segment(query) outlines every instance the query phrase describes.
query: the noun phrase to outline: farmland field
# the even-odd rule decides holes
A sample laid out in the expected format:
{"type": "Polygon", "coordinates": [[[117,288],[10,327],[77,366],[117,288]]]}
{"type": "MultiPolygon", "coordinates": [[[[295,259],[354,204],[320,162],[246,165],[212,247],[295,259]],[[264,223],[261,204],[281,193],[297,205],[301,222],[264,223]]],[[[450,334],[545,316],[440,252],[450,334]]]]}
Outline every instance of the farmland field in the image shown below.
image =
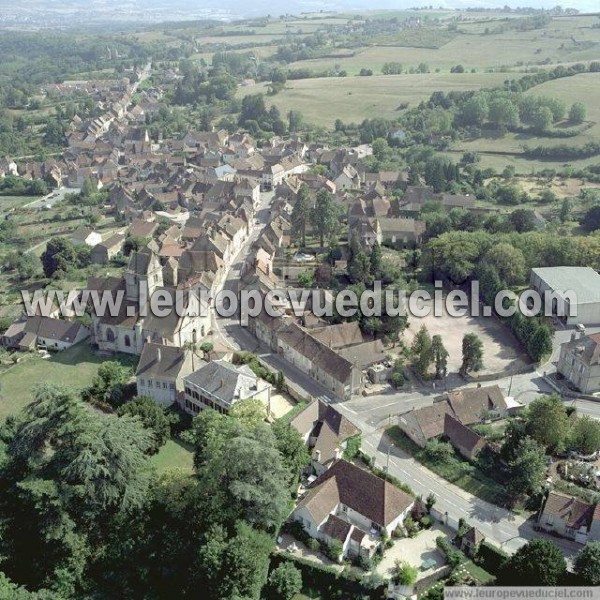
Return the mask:
{"type": "MultiPolygon", "coordinates": [[[[337,118],[342,118],[345,122],[358,121],[376,116],[392,118],[397,115],[398,105],[408,102],[410,106],[430,97],[433,92],[441,90],[448,91],[458,91],[497,86],[504,81],[505,75],[498,73],[488,73],[440,74],[432,74],[336,78],[325,78],[288,81],[284,90],[267,101],[276,105],[284,114],[291,109],[300,110],[308,122],[331,128],[337,118]]],[[[244,95],[265,91],[265,86],[259,85],[239,92],[244,95]]]]}

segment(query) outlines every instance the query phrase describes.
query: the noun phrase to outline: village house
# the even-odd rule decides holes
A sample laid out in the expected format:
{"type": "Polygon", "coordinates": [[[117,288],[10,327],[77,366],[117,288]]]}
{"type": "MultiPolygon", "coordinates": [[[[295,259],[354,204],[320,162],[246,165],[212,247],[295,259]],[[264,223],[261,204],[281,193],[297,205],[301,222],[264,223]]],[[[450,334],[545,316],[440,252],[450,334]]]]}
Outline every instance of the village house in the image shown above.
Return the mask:
{"type": "Polygon", "coordinates": [[[583,331],[573,333],[570,341],[562,344],[557,369],[558,373],[569,381],[580,391],[587,394],[591,394],[600,391],[600,333],[585,335],[583,331]]]}
{"type": "Polygon", "coordinates": [[[384,530],[389,537],[398,528],[409,514],[414,504],[414,498],[390,483],[355,465],[344,460],[339,460],[309,485],[306,493],[300,500],[290,518],[300,523],[308,535],[329,544],[333,539],[342,544],[342,557],[372,557],[381,543],[381,534],[384,530]]]}
{"type": "Polygon", "coordinates": [[[360,368],[341,356],[296,323],[290,323],[277,331],[277,352],[291,364],[302,370],[331,391],[334,396],[342,400],[347,400],[362,390],[362,372],[360,368]]]}
{"type": "Polygon", "coordinates": [[[247,365],[237,367],[223,360],[217,360],[204,365],[184,378],[184,396],[181,407],[194,416],[201,411],[209,408],[226,415],[239,400],[258,399],[265,405],[266,410],[270,411],[271,385],[257,377],[247,365]]]}
{"type": "Polygon", "coordinates": [[[93,264],[100,264],[104,265],[107,264],[122,251],[126,237],[121,233],[116,233],[104,241],[98,244],[91,249],[90,259],[93,264]]]}
{"type": "Polygon", "coordinates": [[[600,541],[600,504],[590,504],[578,499],[556,491],[550,491],[538,518],[537,527],[541,530],[574,540],[579,543],[584,544],[588,541],[600,541]]]}
{"type": "Polygon", "coordinates": [[[518,411],[522,406],[511,398],[505,398],[499,387],[495,386],[468,388],[450,392],[435,399],[434,404],[407,412],[399,416],[398,425],[415,443],[422,447],[430,440],[443,436],[447,437],[450,442],[456,445],[457,450],[468,458],[475,457],[483,445],[475,437],[475,432],[468,433],[458,425],[466,426],[491,420],[503,418],[518,411]]]}
{"type": "Polygon", "coordinates": [[[1,345],[7,348],[25,351],[30,351],[38,348],[53,351],[62,351],[89,337],[90,331],[80,323],[43,316],[34,316],[18,320],[11,325],[0,339],[1,345]]]}
{"type": "Polygon", "coordinates": [[[332,407],[319,400],[314,400],[289,423],[300,435],[311,451],[311,468],[318,475],[322,474],[338,459],[342,456],[350,439],[360,435],[360,430],[354,426],[351,422],[332,407]]]}
{"type": "Polygon", "coordinates": [[[193,372],[193,364],[191,352],[177,347],[162,344],[146,343],[143,348],[135,374],[137,390],[137,395],[150,397],[163,406],[169,406],[176,402],[179,394],[183,393],[184,389],[183,378],[193,372]]]}

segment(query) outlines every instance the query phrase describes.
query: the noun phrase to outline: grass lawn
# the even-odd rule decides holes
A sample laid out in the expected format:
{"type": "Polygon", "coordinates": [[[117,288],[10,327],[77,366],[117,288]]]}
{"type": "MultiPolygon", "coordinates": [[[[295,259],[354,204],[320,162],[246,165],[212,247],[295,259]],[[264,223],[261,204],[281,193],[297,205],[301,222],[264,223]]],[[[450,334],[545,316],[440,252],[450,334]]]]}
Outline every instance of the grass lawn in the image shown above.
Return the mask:
{"type": "MultiPolygon", "coordinates": [[[[90,384],[98,369],[99,364],[108,359],[97,356],[88,344],[84,341],[71,348],[59,353],[53,354],[50,359],[45,360],[37,356],[28,357],[20,363],[9,367],[0,373],[0,422],[4,421],[8,416],[19,411],[31,401],[32,389],[38,383],[51,383],[64,385],[78,392],[90,384]]],[[[123,357],[122,361],[131,363],[130,357],[123,357]]]]}
{"type": "Polygon", "coordinates": [[[191,474],[193,471],[193,453],[187,446],[178,441],[173,440],[169,440],[151,460],[154,464],[158,472],[161,473],[177,468],[182,470],[183,472],[191,474]]]}
{"type": "Polygon", "coordinates": [[[464,490],[488,502],[502,506],[506,498],[503,490],[503,486],[486,475],[473,464],[465,460],[457,454],[450,460],[444,463],[439,463],[430,459],[422,448],[418,446],[403,433],[398,427],[394,426],[386,431],[395,446],[410,455],[436,474],[464,490]]]}
{"type": "Polygon", "coordinates": [[[472,561],[468,561],[463,565],[467,572],[475,578],[481,585],[486,585],[495,581],[495,577],[476,564],[472,561]]]}

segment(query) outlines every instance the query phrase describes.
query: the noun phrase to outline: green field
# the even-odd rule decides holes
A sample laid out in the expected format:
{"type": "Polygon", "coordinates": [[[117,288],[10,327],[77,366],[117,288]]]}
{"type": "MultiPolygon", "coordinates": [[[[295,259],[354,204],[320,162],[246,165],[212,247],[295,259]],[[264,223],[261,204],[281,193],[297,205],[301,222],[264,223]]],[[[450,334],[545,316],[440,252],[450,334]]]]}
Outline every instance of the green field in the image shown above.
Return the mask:
{"type": "Polygon", "coordinates": [[[21,363],[9,367],[4,371],[0,373],[0,422],[4,421],[8,416],[19,411],[31,401],[33,387],[39,383],[51,383],[64,385],[78,392],[90,384],[98,369],[99,364],[104,360],[94,353],[86,341],[60,353],[53,354],[50,359],[45,360],[37,356],[27,357],[21,363]]]}
{"type": "MultiPolygon", "coordinates": [[[[483,73],[443,74],[430,73],[430,74],[335,78],[325,78],[288,81],[284,90],[267,101],[277,106],[284,115],[291,109],[299,110],[304,116],[307,122],[331,128],[337,118],[341,118],[346,122],[360,122],[366,118],[381,117],[393,118],[398,115],[397,109],[400,104],[408,102],[411,106],[429,98],[434,91],[461,91],[496,86],[504,81],[505,76],[498,73],[483,73]]],[[[240,91],[241,95],[254,94],[265,91],[265,86],[258,85],[240,91]]]]}
{"type": "MultiPolygon", "coordinates": [[[[338,67],[354,75],[362,68],[369,68],[379,73],[384,63],[394,61],[402,63],[405,68],[415,67],[423,61],[432,69],[449,70],[453,65],[461,64],[467,69],[519,69],[527,65],[539,65],[546,61],[551,64],[593,60],[600,56],[600,29],[592,29],[591,25],[597,21],[592,17],[567,19],[554,19],[550,25],[542,30],[522,31],[509,31],[485,34],[483,25],[476,23],[460,24],[459,35],[439,48],[424,48],[404,46],[388,46],[378,45],[356,49],[355,56],[344,58],[326,58],[300,61],[290,64],[289,68],[308,68],[315,71],[329,70],[338,67]]],[[[487,26],[493,30],[495,24],[491,23],[487,26]]]]}

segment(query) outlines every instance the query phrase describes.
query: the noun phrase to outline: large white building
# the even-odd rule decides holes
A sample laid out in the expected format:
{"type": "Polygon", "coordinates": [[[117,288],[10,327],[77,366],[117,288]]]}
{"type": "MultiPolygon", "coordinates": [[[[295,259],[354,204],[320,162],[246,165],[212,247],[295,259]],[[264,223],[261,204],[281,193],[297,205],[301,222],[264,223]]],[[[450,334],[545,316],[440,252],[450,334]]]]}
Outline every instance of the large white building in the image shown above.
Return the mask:
{"type": "Polygon", "coordinates": [[[590,267],[558,266],[560,267],[533,268],[531,273],[530,286],[541,294],[544,302],[551,302],[552,315],[559,315],[568,325],[573,325],[577,324],[590,325],[600,324],[600,275],[590,267]],[[560,316],[561,304],[564,309],[561,313],[565,316],[560,316]]]}

